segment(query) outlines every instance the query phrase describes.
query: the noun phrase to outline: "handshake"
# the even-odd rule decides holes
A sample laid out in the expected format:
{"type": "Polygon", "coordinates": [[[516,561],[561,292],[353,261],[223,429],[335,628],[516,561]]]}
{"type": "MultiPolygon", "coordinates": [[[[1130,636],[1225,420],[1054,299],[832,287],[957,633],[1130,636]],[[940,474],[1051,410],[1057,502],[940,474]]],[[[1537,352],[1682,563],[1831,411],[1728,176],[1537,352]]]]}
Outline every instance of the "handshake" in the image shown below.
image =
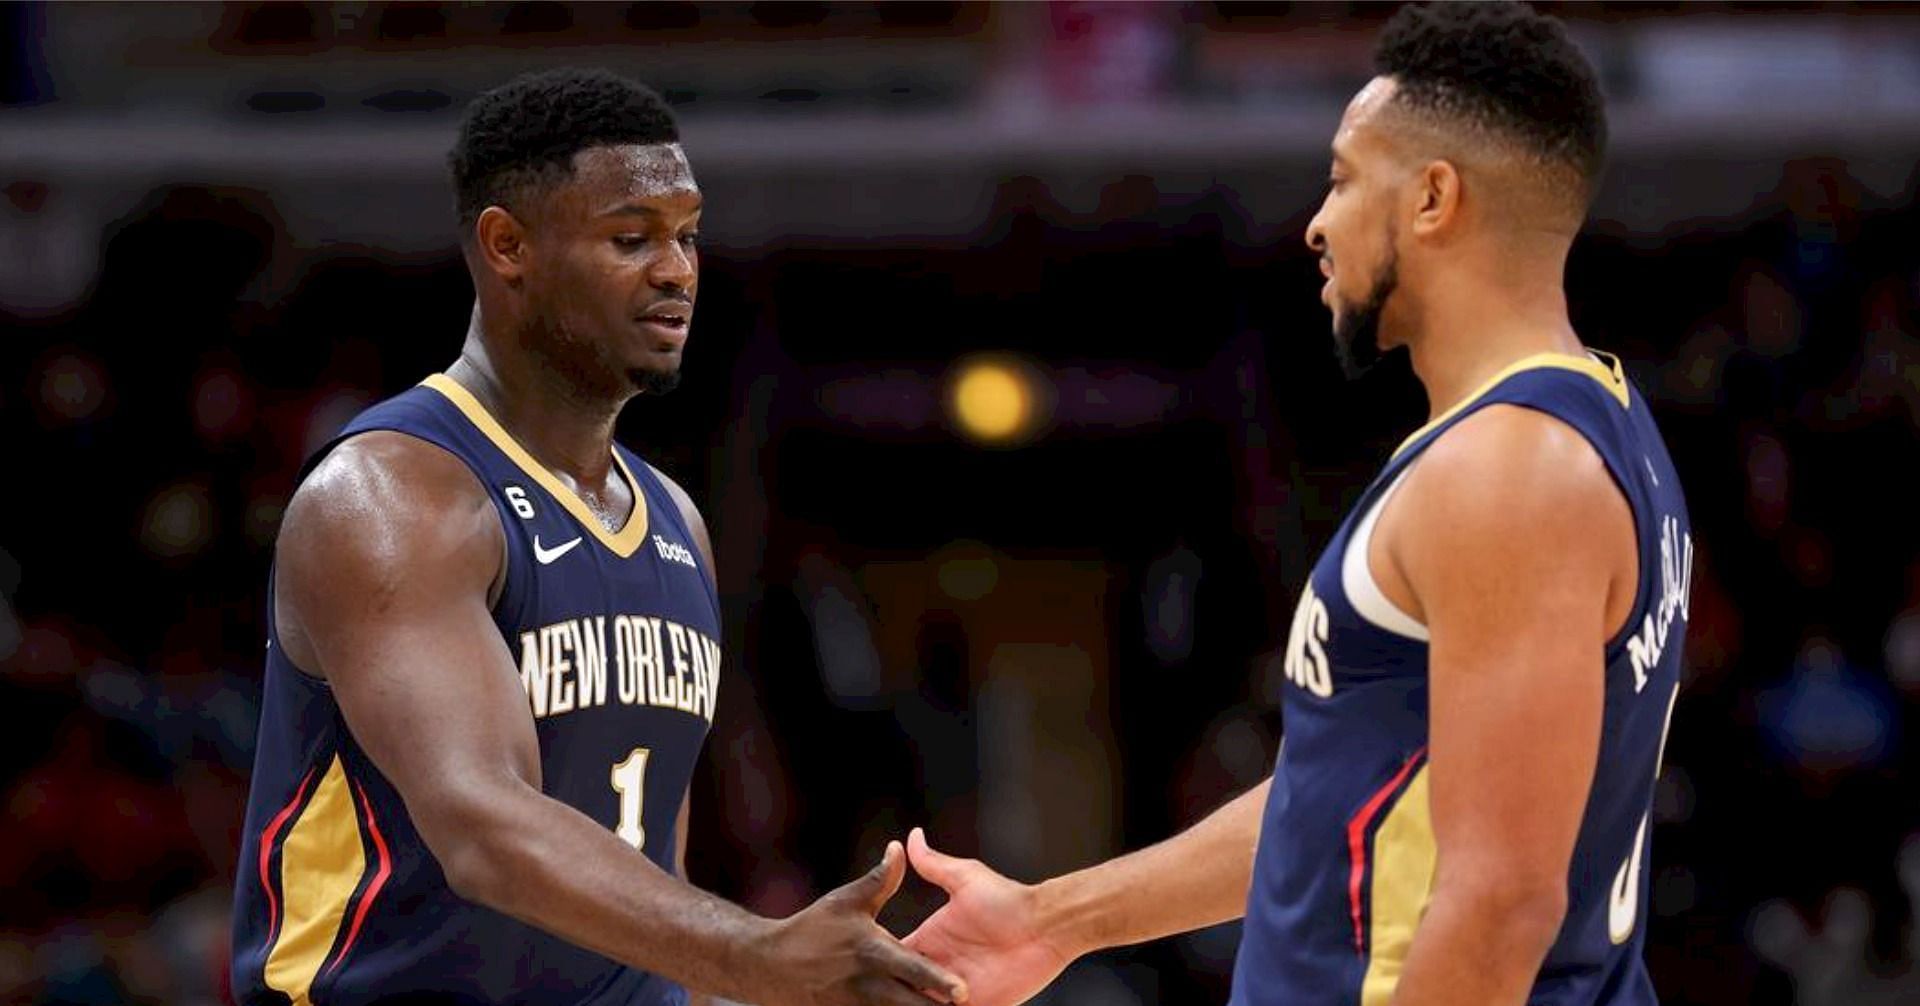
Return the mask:
{"type": "Polygon", "coordinates": [[[929,1002],[971,1006],[1018,1006],[1040,992],[1077,958],[1095,950],[1144,942],[1240,918],[1246,909],[1255,850],[1270,782],[1261,782],[1178,835],[1152,846],[1032,885],[1013,881],[979,862],[934,851],[919,828],[912,831],[905,846],[892,841],[877,868],[778,923],[747,944],[755,948],[744,966],[731,965],[718,984],[743,990],[737,997],[764,1006],[926,1006],[929,1002]],[[899,888],[909,867],[946,892],[949,900],[912,933],[897,941],[874,917],[899,888]]]}
{"type": "Polygon", "coordinates": [[[952,857],[934,850],[917,827],[904,847],[891,841],[879,866],[776,925],[763,959],[782,984],[789,983],[778,1003],[916,1006],[930,1001],[975,1006],[1012,1006],[1033,997],[1088,947],[1065,939],[1046,922],[1041,888],[1006,878],[978,861],[952,857]],[[872,919],[902,885],[909,862],[916,873],[945,890],[950,900],[912,933],[898,942],[872,919]]]}

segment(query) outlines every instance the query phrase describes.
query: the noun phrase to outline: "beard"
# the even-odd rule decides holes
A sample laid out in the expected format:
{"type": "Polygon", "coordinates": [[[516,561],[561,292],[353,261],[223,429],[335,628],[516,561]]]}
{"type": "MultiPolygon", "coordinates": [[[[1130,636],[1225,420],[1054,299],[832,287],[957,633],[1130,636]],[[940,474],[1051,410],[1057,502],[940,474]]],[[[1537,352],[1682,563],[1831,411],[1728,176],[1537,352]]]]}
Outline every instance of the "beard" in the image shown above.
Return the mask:
{"type": "Polygon", "coordinates": [[[635,366],[616,360],[602,344],[579,334],[564,319],[553,314],[541,313],[534,316],[524,325],[521,340],[544,365],[560,376],[566,384],[590,396],[624,399],[634,393],[657,395],[672,391],[680,383],[680,367],[677,361],[635,366]]]}
{"type": "Polygon", "coordinates": [[[1379,324],[1384,305],[1397,288],[1397,253],[1390,251],[1387,263],[1363,302],[1339,314],[1334,325],[1335,350],[1342,370],[1349,379],[1358,378],[1377,364],[1384,354],[1379,341],[1379,324]]]}
{"type": "Polygon", "coordinates": [[[629,381],[636,390],[645,395],[661,395],[673,390],[680,384],[681,374],[680,369],[676,366],[671,369],[637,368],[630,368],[627,373],[629,381]]]}

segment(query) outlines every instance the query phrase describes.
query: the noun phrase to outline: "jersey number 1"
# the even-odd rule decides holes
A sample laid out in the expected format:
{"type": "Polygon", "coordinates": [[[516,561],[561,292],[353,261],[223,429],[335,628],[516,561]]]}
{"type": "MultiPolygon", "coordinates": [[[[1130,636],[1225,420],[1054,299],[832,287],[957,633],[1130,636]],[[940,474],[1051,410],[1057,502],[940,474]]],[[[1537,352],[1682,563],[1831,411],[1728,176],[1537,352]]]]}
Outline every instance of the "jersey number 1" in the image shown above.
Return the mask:
{"type": "Polygon", "coordinates": [[[643,849],[645,838],[643,823],[644,779],[650,750],[646,748],[634,748],[625,760],[615,764],[610,773],[611,785],[620,798],[620,819],[615,831],[619,837],[637,849],[643,849]]]}

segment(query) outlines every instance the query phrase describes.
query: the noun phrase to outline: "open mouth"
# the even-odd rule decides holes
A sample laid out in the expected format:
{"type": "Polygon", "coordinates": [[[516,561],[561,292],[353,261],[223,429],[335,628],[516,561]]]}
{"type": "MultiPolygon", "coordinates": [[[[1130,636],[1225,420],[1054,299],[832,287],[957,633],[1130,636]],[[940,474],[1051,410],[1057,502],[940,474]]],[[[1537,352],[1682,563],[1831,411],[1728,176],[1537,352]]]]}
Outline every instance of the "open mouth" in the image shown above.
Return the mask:
{"type": "Polygon", "coordinates": [[[670,297],[657,301],[636,319],[641,323],[669,333],[684,333],[690,322],[692,307],[690,302],[677,298],[670,297]]]}

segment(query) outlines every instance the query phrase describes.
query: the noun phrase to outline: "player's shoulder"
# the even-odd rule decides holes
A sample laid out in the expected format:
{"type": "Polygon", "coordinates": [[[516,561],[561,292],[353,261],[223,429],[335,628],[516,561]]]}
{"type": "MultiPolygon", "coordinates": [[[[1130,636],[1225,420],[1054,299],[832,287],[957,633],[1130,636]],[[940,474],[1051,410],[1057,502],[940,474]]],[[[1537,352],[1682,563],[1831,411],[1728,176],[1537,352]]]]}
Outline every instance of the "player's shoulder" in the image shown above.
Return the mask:
{"type": "Polygon", "coordinates": [[[277,549],[283,561],[309,551],[314,558],[350,560],[356,556],[404,561],[478,547],[498,551],[499,525],[483,486],[464,461],[442,448],[405,432],[374,430],[355,434],[336,445],[318,461],[293,495],[283,520],[277,549]]]}
{"type": "Polygon", "coordinates": [[[399,606],[439,605],[490,597],[504,568],[505,534],[480,483],[458,458],[423,440],[392,430],[374,430],[353,435],[334,446],[315,466],[291,499],[276,542],[273,576],[276,629],[286,657],[303,670],[326,678],[314,647],[317,636],[336,631],[357,631],[368,619],[399,606]]]}
{"type": "Polygon", "coordinates": [[[1382,520],[1388,548],[1415,591],[1434,588],[1423,603],[1428,618],[1438,618],[1435,599],[1452,590],[1481,591],[1493,583],[1544,585],[1564,577],[1612,576],[1631,556],[1635,524],[1630,506],[1594,447],[1580,432],[1550,413],[1502,402],[1474,411],[1434,440],[1414,463],[1393,501],[1392,523],[1382,520]]]}
{"type": "Polygon", "coordinates": [[[312,468],[295,493],[294,500],[333,505],[362,505],[374,501],[397,506],[404,512],[462,501],[485,501],[484,492],[466,463],[444,448],[406,432],[378,429],[355,434],[334,445],[312,468]]]}
{"type": "Polygon", "coordinates": [[[1434,439],[1415,462],[1406,488],[1437,521],[1485,514],[1496,521],[1548,509],[1578,515],[1609,504],[1619,493],[1602,456],[1587,434],[1560,415],[1523,405],[1496,402],[1473,411],[1434,439]]]}

